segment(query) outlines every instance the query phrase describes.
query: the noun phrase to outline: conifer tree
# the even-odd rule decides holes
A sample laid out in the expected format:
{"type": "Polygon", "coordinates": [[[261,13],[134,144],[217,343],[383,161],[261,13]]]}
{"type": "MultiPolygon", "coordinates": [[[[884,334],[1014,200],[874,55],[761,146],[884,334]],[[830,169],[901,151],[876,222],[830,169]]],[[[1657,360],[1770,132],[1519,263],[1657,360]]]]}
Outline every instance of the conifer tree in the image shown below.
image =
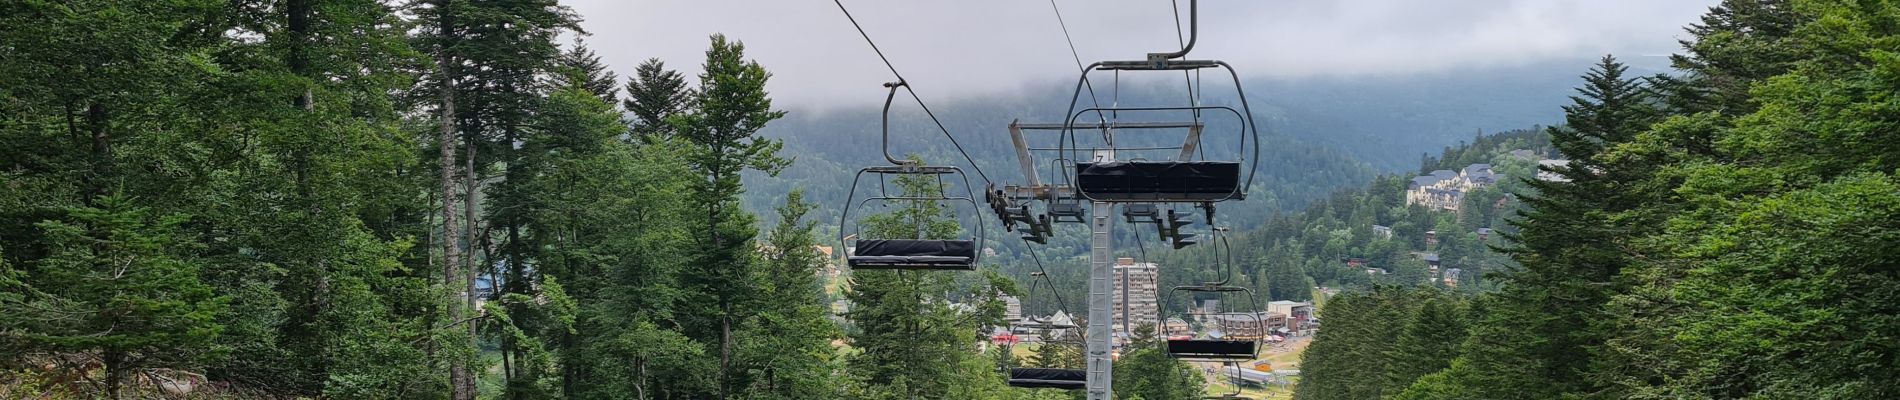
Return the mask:
{"type": "Polygon", "coordinates": [[[1275,245],[1265,258],[1260,262],[1266,269],[1263,279],[1267,289],[1264,293],[1269,301],[1289,300],[1294,301],[1306,301],[1311,299],[1311,288],[1307,283],[1307,273],[1303,265],[1306,260],[1299,245],[1283,242],[1275,245]]]}
{"type": "Polygon", "coordinates": [[[1124,355],[1115,360],[1114,388],[1116,397],[1126,399],[1179,399],[1201,397],[1205,378],[1191,366],[1167,354],[1164,341],[1154,335],[1155,330],[1153,326],[1138,327],[1122,351],[1124,355]]]}
{"type": "Polygon", "coordinates": [[[629,77],[625,85],[627,96],[622,107],[634,116],[633,131],[637,136],[648,139],[670,137],[676,128],[666,120],[671,117],[685,112],[693,106],[694,94],[682,75],[677,71],[666,69],[663,61],[656,58],[646,60],[637,66],[635,74],[629,77]]]}
{"type": "Polygon", "coordinates": [[[1503,289],[1486,301],[1488,313],[1475,324],[1460,365],[1467,368],[1453,372],[1452,378],[1473,396],[1507,398],[1540,398],[1592,391],[1600,385],[1588,379],[1594,350],[1612,327],[1596,324],[1610,296],[1619,290],[1615,278],[1628,263],[1619,243],[1624,233],[1605,215],[1635,207],[1639,201],[1620,189],[1639,171],[1606,163],[1599,155],[1606,147],[1628,142],[1658,119],[1649,91],[1635,78],[1623,77],[1627,68],[1608,55],[1584,77],[1585,82],[1566,110],[1567,125],[1550,130],[1553,145],[1572,160],[1570,165],[1551,169],[1568,180],[1530,182],[1536,192],[1519,195],[1532,208],[1511,222],[1521,232],[1509,238],[1517,245],[1507,250],[1523,267],[1501,276],[1503,289]]]}
{"type": "Polygon", "coordinates": [[[177,228],[187,219],[182,215],[154,215],[150,208],[137,206],[131,198],[112,194],[96,201],[97,206],[69,208],[65,217],[36,224],[46,237],[47,256],[36,261],[18,280],[9,279],[3,291],[11,293],[0,306],[6,317],[0,319],[0,332],[7,332],[0,347],[31,352],[97,352],[104,371],[102,394],[114,400],[126,395],[124,388],[143,368],[195,366],[205,362],[222,327],[216,320],[226,301],[199,279],[201,264],[191,254],[203,246],[188,240],[177,228]]]}
{"type": "MultiPolygon", "coordinates": [[[[870,382],[889,383],[889,388],[905,396],[940,397],[949,393],[948,383],[933,377],[949,376],[968,351],[970,335],[962,331],[956,314],[941,297],[951,289],[951,279],[943,273],[923,271],[873,271],[852,271],[847,298],[854,307],[845,315],[857,328],[851,342],[864,351],[852,360],[852,370],[870,382]]],[[[897,201],[889,213],[863,217],[860,239],[951,239],[961,230],[944,205],[929,200],[897,201]]],[[[893,180],[904,197],[932,197],[941,195],[944,189],[931,178],[902,174],[893,180]]]]}
{"type": "Polygon", "coordinates": [[[742,192],[741,174],[749,170],[776,173],[789,162],[776,154],[783,143],[757,135],[766,124],[786,114],[774,109],[764,87],[771,75],[755,61],[745,60],[744,44],[713,34],[700,77],[701,89],[696,94],[695,109],[667,119],[680,138],[690,144],[684,158],[695,174],[703,179],[691,188],[692,202],[698,205],[699,220],[691,273],[685,281],[688,305],[684,321],[688,337],[709,338],[719,356],[718,395],[723,399],[741,386],[734,381],[739,372],[734,364],[735,326],[749,316],[762,276],[753,243],[755,218],[739,208],[738,197],[742,192]]]}
{"type": "Polygon", "coordinates": [[[825,317],[826,313],[817,279],[825,262],[815,247],[817,243],[813,233],[815,223],[805,219],[815,206],[805,201],[801,190],[793,190],[778,209],[779,222],[769,233],[765,260],[763,285],[756,289],[762,292],[755,319],[741,333],[745,348],[742,352],[752,384],[746,393],[755,398],[802,399],[835,396],[838,385],[832,383],[830,366],[836,352],[831,346],[831,340],[842,335],[825,317]]]}
{"type": "Polygon", "coordinates": [[[1410,291],[1402,287],[1381,285],[1365,292],[1344,293],[1329,300],[1321,313],[1326,316],[1324,328],[1319,330],[1302,357],[1301,364],[1302,380],[1296,389],[1294,398],[1302,400],[1365,399],[1398,394],[1386,391],[1383,365],[1401,335],[1403,325],[1391,322],[1405,320],[1412,311],[1410,291]]]}
{"type": "Polygon", "coordinates": [[[1403,392],[1421,377],[1448,368],[1458,353],[1459,347],[1464,341],[1467,330],[1465,311],[1454,295],[1428,289],[1415,296],[1420,302],[1417,310],[1404,322],[1398,341],[1385,357],[1389,361],[1385,366],[1385,386],[1381,393],[1394,394],[1403,392]]]}
{"type": "Polygon", "coordinates": [[[561,70],[560,77],[565,86],[579,86],[610,104],[619,104],[618,91],[619,78],[583,41],[576,39],[570,48],[561,53],[559,63],[561,70]]]}

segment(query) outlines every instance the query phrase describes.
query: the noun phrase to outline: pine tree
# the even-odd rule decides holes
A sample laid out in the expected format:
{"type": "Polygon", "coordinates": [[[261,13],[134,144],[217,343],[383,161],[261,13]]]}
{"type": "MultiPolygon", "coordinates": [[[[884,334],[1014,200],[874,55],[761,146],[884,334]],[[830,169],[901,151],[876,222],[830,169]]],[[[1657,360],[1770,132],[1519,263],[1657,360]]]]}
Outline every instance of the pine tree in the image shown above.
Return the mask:
{"type": "Polygon", "coordinates": [[[1658,119],[1647,89],[1636,79],[1623,77],[1626,67],[1607,56],[1584,77],[1585,83],[1566,110],[1567,126],[1550,129],[1553,144],[1572,160],[1569,166],[1552,169],[1568,181],[1536,181],[1529,184],[1536,192],[1519,194],[1533,208],[1511,222],[1521,232],[1509,238],[1517,245],[1507,250],[1523,267],[1501,276],[1503,289],[1487,302],[1488,314],[1476,323],[1462,359],[1467,369],[1454,372],[1453,379],[1477,396],[1500,398],[1540,398],[1592,391],[1600,385],[1584,378],[1592,367],[1594,347],[1605,338],[1610,327],[1596,324],[1610,296],[1620,290],[1614,279],[1628,262],[1621,248],[1622,230],[1605,214],[1629,209],[1641,203],[1620,187],[1641,171],[1605,163],[1599,154],[1605,148],[1630,141],[1658,119]]]}
{"type": "Polygon", "coordinates": [[[1410,290],[1395,286],[1378,286],[1367,292],[1343,293],[1329,300],[1324,307],[1325,327],[1320,330],[1301,358],[1302,379],[1293,398],[1303,400],[1366,399],[1398,394],[1386,391],[1383,364],[1401,336],[1403,325],[1390,322],[1405,320],[1413,311],[1410,290]]]}
{"type": "MultiPolygon", "coordinates": [[[[853,271],[846,297],[854,306],[845,316],[857,328],[851,344],[863,352],[850,360],[852,373],[904,397],[943,398],[953,396],[965,382],[944,376],[965,376],[995,385],[1002,381],[991,364],[982,373],[964,370],[973,358],[980,327],[997,325],[986,319],[1000,318],[1000,302],[993,297],[1002,289],[992,282],[967,289],[964,295],[979,313],[962,313],[951,306],[951,295],[961,291],[949,274],[924,271],[866,271],[853,271]],[[979,310],[986,310],[993,315],[985,318],[979,310]]],[[[861,239],[949,239],[959,234],[961,229],[945,204],[927,200],[900,200],[888,205],[891,212],[868,216],[859,221],[861,239]]],[[[933,198],[943,195],[945,189],[933,176],[903,175],[891,180],[903,197],[933,198]]],[[[1043,346],[1065,346],[1046,342],[1043,346]]]]}
{"type": "Polygon", "coordinates": [[[1672,112],[1684,115],[1713,110],[1732,116],[1750,113],[1756,107],[1750,103],[1750,85],[1787,71],[1794,66],[1800,56],[1793,44],[1788,42],[1792,33],[1805,18],[1796,11],[1795,2],[1786,0],[1723,0],[1702,16],[1700,21],[1685,28],[1690,38],[1680,39],[1684,52],[1670,56],[1672,66],[1679,70],[1691,72],[1682,76],[1659,75],[1652,78],[1672,112]]]}
{"type": "Polygon", "coordinates": [[[1311,288],[1307,282],[1307,273],[1303,265],[1306,260],[1299,245],[1283,242],[1274,245],[1268,255],[1258,263],[1267,266],[1264,279],[1267,287],[1266,294],[1269,301],[1289,300],[1294,301],[1306,301],[1311,299],[1311,288]]]}
{"type": "Polygon", "coordinates": [[[1435,290],[1424,290],[1416,297],[1421,303],[1418,308],[1404,324],[1396,344],[1385,356],[1388,362],[1385,366],[1385,386],[1381,393],[1394,394],[1403,392],[1421,377],[1448,368],[1458,353],[1459,347],[1464,341],[1467,329],[1464,312],[1458,300],[1435,290]]]}
{"type": "Polygon", "coordinates": [[[1082,349],[1082,342],[1078,334],[1073,333],[1074,329],[1062,337],[1055,336],[1051,330],[1039,330],[1035,349],[1025,362],[1028,366],[1044,368],[1080,369],[1084,367],[1085,360],[1082,349]]]}
{"type": "Polygon", "coordinates": [[[1202,388],[1205,381],[1201,374],[1189,365],[1167,354],[1164,347],[1166,342],[1154,336],[1154,326],[1145,326],[1137,329],[1122,351],[1124,355],[1115,361],[1114,387],[1116,398],[1129,399],[1177,399],[1196,398],[1203,394],[1202,388]]]}
{"type": "Polygon", "coordinates": [[[783,143],[756,135],[769,122],[785,116],[783,111],[774,110],[764,87],[771,75],[755,61],[744,60],[744,44],[714,34],[700,77],[701,90],[697,92],[696,108],[668,119],[679,138],[691,144],[684,160],[703,181],[691,188],[693,203],[699,205],[701,231],[696,239],[694,259],[690,262],[695,273],[685,280],[690,308],[684,322],[689,337],[716,338],[719,360],[718,397],[727,398],[732,390],[745,385],[733,381],[738,373],[734,365],[734,327],[749,315],[761,276],[752,239],[755,235],[754,218],[739,208],[738,197],[742,191],[740,174],[751,169],[775,174],[789,162],[776,156],[783,143]]]}
{"type": "Polygon", "coordinates": [[[466,31],[460,24],[464,6],[453,0],[435,0],[430,7],[420,12],[420,25],[431,31],[419,38],[430,50],[435,66],[433,79],[429,81],[435,92],[435,122],[438,127],[434,142],[439,151],[437,167],[439,190],[435,193],[440,205],[440,226],[442,254],[442,272],[438,291],[448,295],[438,303],[442,316],[436,321],[446,332],[435,335],[448,351],[442,353],[448,369],[448,383],[451,400],[469,400],[475,398],[474,377],[469,364],[474,346],[475,324],[466,322],[466,315],[472,312],[472,284],[466,284],[472,274],[465,267],[463,248],[468,241],[466,225],[470,224],[457,209],[472,210],[468,196],[458,193],[457,183],[463,175],[457,162],[463,129],[457,95],[463,71],[461,54],[466,31]]]}
{"type": "Polygon", "coordinates": [[[205,361],[222,327],[216,320],[226,301],[199,279],[201,264],[190,255],[203,246],[188,240],[177,228],[188,218],[182,215],[154,216],[150,208],[137,206],[133,200],[118,194],[96,199],[96,207],[68,208],[66,218],[41,222],[36,225],[45,235],[48,254],[29,267],[28,272],[4,290],[12,294],[0,306],[8,317],[0,318],[0,331],[9,331],[0,347],[39,352],[98,352],[105,370],[103,396],[116,399],[126,395],[124,388],[135,372],[145,368],[194,366],[205,361]]]}
{"type": "MultiPolygon", "coordinates": [[[[685,193],[693,179],[673,145],[635,146],[620,139],[626,130],[614,108],[583,89],[568,87],[552,93],[522,150],[529,163],[540,165],[534,178],[523,187],[524,201],[540,211],[528,215],[525,238],[532,246],[538,278],[557,280],[576,305],[571,321],[558,314],[529,313],[521,328],[536,334],[559,361],[560,395],[570,398],[593,399],[627,396],[654,398],[664,393],[707,393],[712,385],[702,378],[712,373],[704,364],[704,347],[671,329],[679,293],[676,281],[689,251],[691,215],[685,193]]],[[[544,386],[546,377],[530,380],[525,373],[521,382],[544,386]]]]}
{"type": "Polygon", "coordinates": [[[636,73],[627,80],[625,87],[628,97],[624,101],[623,108],[634,115],[633,131],[637,136],[650,139],[670,137],[676,128],[666,120],[672,116],[683,113],[692,108],[695,94],[679,72],[666,69],[663,61],[655,58],[642,62],[636,69],[636,73]]]}
{"type": "Polygon", "coordinates": [[[764,263],[764,284],[757,289],[762,292],[755,319],[740,334],[744,349],[741,353],[753,384],[746,393],[756,397],[786,399],[820,398],[835,395],[837,385],[831,382],[830,361],[835,353],[830,340],[842,336],[825,317],[826,313],[817,279],[825,262],[815,248],[817,241],[813,234],[815,223],[805,220],[815,206],[806,202],[800,189],[787,194],[785,203],[778,208],[779,223],[770,231],[764,263]]]}
{"type": "Polygon", "coordinates": [[[1874,55],[1894,39],[1892,6],[1837,2],[1787,4],[1727,2],[1711,12],[1708,32],[1691,45],[1695,71],[1733,80],[1697,82],[1704,92],[1733,95],[1729,100],[1748,106],[1674,118],[1637,137],[1634,144],[1617,148],[1607,158],[1645,163],[1660,171],[1635,185],[1659,200],[1624,214],[1661,226],[1633,239],[1637,261],[1623,276],[1641,286],[1613,299],[1609,311],[1623,317],[1610,323],[1635,323],[1608,341],[1605,373],[1619,396],[1744,398],[1880,398],[1895,393],[1893,360],[1867,356],[1893,353],[1883,342],[1895,328],[1890,318],[1896,284],[1887,265],[1896,214],[1894,124],[1889,117],[1900,104],[1882,93],[1894,84],[1892,67],[1874,55]]]}
{"type": "Polygon", "coordinates": [[[618,94],[618,85],[619,79],[583,41],[577,38],[570,48],[562,52],[558,63],[562,69],[560,77],[563,86],[579,86],[610,104],[619,103],[618,94]]]}
{"type": "Polygon", "coordinates": [[[229,97],[204,106],[207,114],[230,116],[229,128],[203,127],[204,138],[254,136],[252,149],[234,153],[246,161],[228,167],[246,189],[214,191],[200,209],[226,240],[208,250],[223,261],[208,268],[219,293],[231,293],[233,313],[219,318],[230,327],[219,343],[232,349],[230,358],[208,372],[212,378],[264,386],[281,393],[344,395],[397,389],[420,382],[423,354],[409,344],[420,333],[423,314],[402,311],[416,306],[416,277],[406,275],[403,257],[410,247],[400,236],[418,232],[421,212],[410,188],[387,184],[400,181],[414,150],[393,103],[361,101],[407,88],[406,68],[422,60],[408,51],[403,29],[388,23],[397,18],[389,8],[373,3],[293,0],[280,3],[276,13],[235,20],[233,29],[255,29],[265,34],[265,42],[234,45],[269,57],[229,59],[225,68],[239,72],[220,80],[229,97]],[[360,48],[388,49],[389,54],[365,54],[360,48]]]}

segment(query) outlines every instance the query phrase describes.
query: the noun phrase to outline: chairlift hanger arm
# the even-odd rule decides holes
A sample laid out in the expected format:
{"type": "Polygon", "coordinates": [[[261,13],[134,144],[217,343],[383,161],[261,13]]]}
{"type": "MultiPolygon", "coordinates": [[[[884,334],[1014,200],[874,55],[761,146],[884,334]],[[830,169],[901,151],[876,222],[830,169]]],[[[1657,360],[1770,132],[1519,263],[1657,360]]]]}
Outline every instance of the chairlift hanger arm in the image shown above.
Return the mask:
{"type": "Polygon", "coordinates": [[[882,110],[882,152],[887,161],[895,165],[912,165],[917,163],[908,160],[900,160],[894,157],[890,152],[890,129],[889,125],[890,119],[890,110],[899,87],[907,86],[907,83],[901,80],[894,82],[888,82],[883,84],[884,87],[889,89],[882,110]]]}
{"type": "Polygon", "coordinates": [[[1189,34],[1187,42],[1177,51],[1165,53],[1151,53],[1147,56],[1149,60],[1166,60],[1184,57],[1192,50],[1195,45],[1198,34],[1198,0],[1189,0],[1189,34]]]}

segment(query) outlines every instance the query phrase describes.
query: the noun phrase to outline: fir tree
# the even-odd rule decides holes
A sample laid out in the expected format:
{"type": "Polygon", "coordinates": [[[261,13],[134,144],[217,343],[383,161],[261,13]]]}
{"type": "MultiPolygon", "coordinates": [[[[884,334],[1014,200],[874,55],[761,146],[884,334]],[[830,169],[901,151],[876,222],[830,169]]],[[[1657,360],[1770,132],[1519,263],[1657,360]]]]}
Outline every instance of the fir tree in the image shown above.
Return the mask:
{"type": "Polygon", "coordinates": [[[1585,378],[1591,368],[1593,349],[1613,327],[1598,325],[1600,311],[1618,289],[1614,279],[1628,262],[1618,241],[1622,231],[1605,214],[1632,208],[1640,202],[1618,188],[1640,171],[1605,163],[1598,155],[1606,147],[1629,141],[1658,119],[1647,89],[1635,78],[1624,78],[1625,67],[1607,55],[1584,79],[1585,83],[1566,110],[1567,126],[1550,130],[1553,145],[1572,160],[1569,166],[1552,169],[1566,180],[1531,182],[1534,193],[1519,194],[1532,208],[1511,223],[1522,232],[1510,238],[1517,245],[1507,250],[1523,267],[1501,276],[1503,289],[1487,302],[1489,311],[1472,329],[1471,338],[1461,359],[1467,369],[1454,371],[1453,379],[1476,396],[1503,398],[1539,398],[1591,391],[1600,386],[1585,378]]]}
{"type": "Polygon", "coordinates": [[[1122,351],[1124,355],[1116,360],[1113,386],[1116,398],[1131,399],[1175,399],[1194,398],[1202,395],[1205,380],[1201,374],[1189,365],[1168,355],[1164,347],[1166,342],[1155,336],[1153,326],[1138,327],[1122,351]]]}
{"type": "Polygon", "coordinates": [[[634,115],[633,131],[637,136],[648,139],[670,137],[675,131],[675,127],[666,120],[671,117],[685,112],[693,106],[695,94],[679,72],[665,68],[664,62],[656,58],[646,60],[636,67],[635,75],[628,78],[624,88],[628,97],[624,101],[623,108],[634,115]]]}
{"type": "Polygon", "coordinates": [[[764,87],[771,75],[755,61],[745,60],[743,44],[714,34],[700,78],[701,90],[696,93],[696,108],[668,120],[683,141],[691,144],[684,158],[695,174],[704,179],[691,188],[692,202],[699,205],[700,226],[690,278],[685,280],[693,308],[685,321],[689,337],[714,338],[719,356],[719,397],[724,398],[741,384],[735,384],[734,328],[750,314],[761,277],[752,240],[755,235],[754,218],[739,208],[738,197],[742,192],[741,173],[750,170],[776,173],[789,162],[776,156],[783,143],[756,135],[768,122],[783,117],[784,111],[774,110],[764,87]]]}
{"type": "Polygon", "coordinates": [[[778,209],[779,222],[769,233],[765,261],[763,285],[758,288],[762,293],[755,318],[742,333],[745,350],[741,352],[752,382],[747,394],[755,397],[785,399],[821,398],[835,395],[837,385],[831,382],[830,361],[837,352],[831,347],[831,340],[842,336],[825,317],[826,313],[817,279],[825,261],[815,248],[817,242],[813,234],[815,223],[805,220],[815,206],[805,202],[802,191],[793,190],[778,209]]]}
{"type": "Polygon", "coordinates": [[[122,195],[113,195],[96,200],[98,206],[67,209],[67,217],[36,224],[46,236],[47,256],[35,262],[17,281],[9,279],[5,292],[13,293],[0,306],[7,316],[0,319],[0,330],[8,333],[0,347],[39,352],[97,352],[105,369],[103,394],[116,400],[126,394],[123,388],[144,368],[196,366],[205,361],[222,327],[216,320],[226,301],[199,279],[201,265],[189,253],[203,246],[187,240],[176,228],[188,218],[182,215],[157,216],[122,195]]]}
{"type": "Polygon", "coordinates": [[[1405,322],[1396,345],[1387,352],[1385,368],[1385,386],[1381,393],[1393,394],[1403,392],[1421,377],[1448,368],[1458,353],[1459,347],[1464,341],[1467,328],[1465,311],[1457,299],[1435,290],[1426,290],[1416,297],[1423,303],[1405,322]]]}
{"type": "Polygon", "coordinates": [[[1303,256],[1300,246],[1283,242],[1275,245],[1260,263],[1266,267],[1264,279],[1267,287],[1266,294],[1268,301],[1290,300],[1295,301],[1306,301],[1311,299],[1311,288],[1307,282],[1307,273],[1303,265],[1307,258],[1303,256]]]}
{"type": "Polygon", "coordinates": [[[580,86],[609,104],[619,103],[618,94],[619,77],[613,72],[601,60],[582,40],[576,39],[570,48],[562,52],[558,62],[562,70],[560,77],[565,86],[580,86]]]}

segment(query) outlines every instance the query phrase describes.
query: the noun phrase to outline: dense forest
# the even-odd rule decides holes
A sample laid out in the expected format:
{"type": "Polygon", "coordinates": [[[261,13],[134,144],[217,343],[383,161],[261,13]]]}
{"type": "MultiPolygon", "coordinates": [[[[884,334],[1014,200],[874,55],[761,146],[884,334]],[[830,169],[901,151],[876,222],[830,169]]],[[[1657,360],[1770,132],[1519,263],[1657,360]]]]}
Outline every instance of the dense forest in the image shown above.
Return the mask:
{"type": "Polygon", "coordinates": [[[1896,164],[1896,51],[1900,51],[1900,6],[1888,1],[1727,0],[1688,28],[1682,52],[1672,58],[1678,73],[1640,77],[1609,56],[1583,76],[1562,126],[1549,128],[1551,144],[1572,163],[1544,168],[1565,179],[1531,181],[1514,193],[1528,206],[1509,216],[1504,250],[1519,266],[1486,274],[1498,289],[1474,295],[1395,284],[1341,294],[1324,306],[1325,326],[1305,355],[1298,399],[1799,398],[1822,399],[1878,399],[1900,397],[1897,354],[1895,240],[1900,238],[1900,164],[1896,164]]]}
{"type": "MultiPolygon", "coordinates": [[[[1001,295],[1021,293],[993,267],[953,280],[949,275],[860,272],[847,282],[855,308],[834,323],[819,279],[826,258],[817,205],[798,190],[777,191],[764,219],[741,204],[748,176],[772,176],[798,164],[781,140],[759,132],[786,115],[764,89],[772,76],[737,39],[712,34],[704,54],[697,77],[682,74],[655,58],[622,79],[578,40],[580,15],[552,0],[383,2],[374,0],[170,1],[93,1],[0,3],[0,222],[0,397],[105,398],[493,398],[1054,399],[1070,394],[1005,387],[1001,367],[1064,364],[1057,357],[1015,357],[983,342],[982,328],[1000,324],[1001,295]]],[[[1129,348],[1124,367],[1162,373],[1125,375],[1123,398],[1171,398],[1199,391],[1201,382],[1147,339],[1129,348]]],[[[966,228],[931,209],[901,209],[869,217],[878,232],[924,230],[949,235],[966,228]]],[[[944,189],[911,184],[920,194],[944,189]]]]}
{"type": "MultiPolygon", "coordinates": [[[[851,170],[877,162],[875,109],[792,115],[766,91],[772,72],[749,56],[741,37],[706,36],[704,58],[609,66],[583,42],[582,16],[555,0],[0,0],[0,398],[1073,399],[1076,393],[1007,387],[1007,367],[1079,367],[1077,346],[998,347],[984,333],[1005,325],[1006,295],[1022,299],[1026,315],[1084,309],[1084,226],[1063,223],[1046,246],[989,228],[986,263],[969,273],[857,271],[826,280],[851,170]],[[1026,298],[1031,271],[1048,271],[1048,293],[1026,298]]],[[[1266,103],[1259,171],[1246,203],[1220,205],[1219,219],[1192,227],[1206,239],[1220,226],[1233,251],[1213,242],[1171,251],[1152,230],[1122,229],[1113,240],[1120,256],[1161,264],[1160,287],[1230,279],[1270,300],[1323,300],[1323,325],[1304,354],[1295,399],[1900,398],[1900,269],[1900,137],[1900,4],[1890,0],[1724,0],[1688,30],[1668,71],[1641,72],[1608,55],[1583,74],[1566,106],[1518,95],[1549,81],[1499,73],[1427,83],[1262,81],[1248,92],[1317,99],[1266,103]],[[1408,204],[1414,176],[1486,163],[1503,179],[1466,191],[1453,207],[1408,204]],[[1479,102],[1438,101],[1441,92],[1472,97],[1519,90],[1479,102]],[[1411,156],[1463,137],[1435,155],[1411,156]]],[[[891,114],[899,155],[1017,178],[1004,129],[1012,120],[1055,122],[1062,87],[1007,101],[964,101],[940,111],[971,148],[941,140],[932,122],[906,104],[891,114]]],[[[1158,337],[1134,335],[1115,360],[1117,399],[1198,398],[1208,381],[1190,365],[1168,357],[1158,337]]],[[[963,236],[995,219],[988,212],[911,204],[859,213],[862,238],[963,236]]],[[[1176,87],[1131,83],[1118,102],[1172,102],[1176,87]]],[[[893,188],[920,197],[976,188],[898,179],[893,188]]],[[[1213,135],[1207,148],[1238,148],[1235,137],[1213,135]]],[[[1183,313],[1186,301],[1162,301],[1163,315],[1183,313]]],[[[1211,132],[1238,122],[1209,121],[1211,132]]]]}

